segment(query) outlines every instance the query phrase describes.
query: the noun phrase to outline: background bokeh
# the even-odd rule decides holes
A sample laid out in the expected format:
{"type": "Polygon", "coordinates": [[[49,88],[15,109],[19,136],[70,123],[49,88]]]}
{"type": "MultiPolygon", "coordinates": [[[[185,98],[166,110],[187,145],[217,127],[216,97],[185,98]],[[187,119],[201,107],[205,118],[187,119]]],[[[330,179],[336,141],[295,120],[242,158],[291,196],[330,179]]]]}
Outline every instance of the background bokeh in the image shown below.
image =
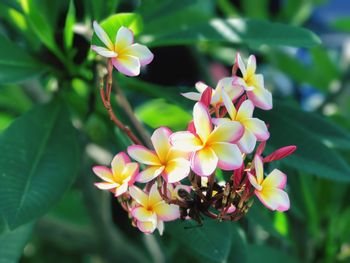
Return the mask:
{"type": "Polygon", "coordinates": [[[44,263],[49,262],[247,262],[350,262],[350,64],[350,2],[342,0],[138,0],[64,0],[60,1],[40,0],[0,0],[0,262],[44,263]],[[135,12],[143,19],[143,30],[137,37],[137,41],[148,45],[155,55],[154,61],[144,69],[138,78],[127,78],[115,72],[114,108],[123,121],[139,134],[138,121],[130,117],[131,108],[148,133],[162,124],[176,130],[184,129],[191,118],[193,103],[182,97],[179,93],[194,90],[194,84],[201,80],[215,87],[218,79],[229,75],[237,50],[246,58],[252,53],[257,56],[258,72],[264,74],[266,87],[274,93],[274,110],[256,113],[270,125],[271,138],[268,142],[268,152],[286,145],[298,145],[295,155],[273,164],[288,175],[287,191],[291,200],[291,208],[287,213],[270,212],[256,201],[246,217],[238,222],[218,222],[205,219],[203,227],[184,228],[186,222],[167,223],[164,235],[145,236],[130,225],[130,220],[113,197],[92,187],[95,180],[90,168],[95,164],[108,164],[114,154],[124,150],[130,142],[109,120],[98,95],[98,75],[103,70],[104,60],[91,52],[92,20],[101,21],[111,15],[123,12],[135,12]],[[36,161],[41,168],[34,174],[22,172],[33,167],[36,161]],[[43,142],[45,154],[30,152],[43,142]],[[5,178],[9,171],[13,172],[15,180],[5,178]],[[24,153],[34,158],[24,158],[24,153]]]}

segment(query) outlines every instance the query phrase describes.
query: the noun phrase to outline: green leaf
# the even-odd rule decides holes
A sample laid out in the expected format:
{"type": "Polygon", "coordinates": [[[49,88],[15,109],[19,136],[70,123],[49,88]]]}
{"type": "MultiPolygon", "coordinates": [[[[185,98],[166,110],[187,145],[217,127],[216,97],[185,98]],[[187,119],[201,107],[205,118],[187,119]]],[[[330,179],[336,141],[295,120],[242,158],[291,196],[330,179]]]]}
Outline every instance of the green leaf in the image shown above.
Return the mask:
{"type": "Polygon", "coordinates": [[[213,262],[226,262],[229,255],[232,242],[232,222],[220,222],[213,220],[205,221],[203,226],[198,226],[196,222],[190,221],[180,221],[168,223],[166,226],[165,231],[171,235],[180,242],[182,243],[183,249],[187,249],[191,253],[195,253],[199,256],[203,257],[213,262]],[[184,228],[189,227],[191,228],[184,228]]]}
{"type": "Polygon", "coordinates": [[[95,0],[93,1],[85,1],[84,4],[86,4],[90,9],[91,14],[93,19],[96,20],[106,17],[116,12],[116,10],[120,1],[118,0],[95,0]]]}
{"type": "Polygon", "coordinates": [[[265,0],[256,1],[252,0],[246,0],[242,2],[244,12],[246,17],[260,19],[267,19],[268,17],[268,7],[269,1],[265,0]]]}
{"type": "MultiPolygon", "coordinates": [[[[18,262],[23,252],[23,250],[31,234],[33,227],[33,223],[28,223],[17,228],[12,231],[5,227],[4,231],[0,232],[0,263],[13,263],[18,262]]],[[[1,222],[1,216],[0,219],[1,222]]]]}
{"type": "Polygon", "coordinates": [[[246,263],[248,255],[246,254],[248,253],[247,246],[246,238],[245,238],[243,230],[236,226],[236,224],[231,222],[232,240],[232,244],[230,252],[226,261],[227,262],[233,262],[246,263]]]}
{"type": "Polygon", "coordinates": [[[258,116],[270,125],[270,132],[271,136],[267,144],[275,148],[279,148],[286,145],[297,145],[298,149],[293,155],[284,160],[286,164],[299,170],[307,172],[326,179],[341,181],[350,181],[350,167],[342,157],[332,147],[342,142],[347,143],[344,135],[333,125],[317,117],[313,114],[294,109],[292,107],[277,103],[271,111],[258,114],[258,116]]]}
{"type": "Polygon", "coordinates": [[[0,108],[4,110],[21,114],[30,109],[32,105],[31,101],[25,93],[22,87],[17,85],[3,85],[5,86],[0,86],[0,108]]]}
{"type": "Polygon", "coordinates": [[[350,32],[350,18],[348,17],[340,17],[342,18],[338,18],[332,21],[331,24],[332,28],[336,29],[337,30],[345,32],[350,32]]]}
{"type": "Polygon", "coordinates": [[[151,100],[147,102],[136,108],[135,112],[138,118],[148,125],[153,128],[157,128],[161,126],[166,126],[174,130],[185,129],[188,123],[191,119],[191,115],[181,108],[175,105],[167,103],[162,99],[158,99],[154,100],[151,100]]]}
{"type": "Polygon", "coordinates": [[[75,1],[71,0],[69,4],[69,6],[65,22],[64,33],[64,44],[66,49],[68,50],[72,47],[74,34],[73,29],[75,22],[75,11],[74,2],[75,1]]]}
{"type": "MultiPolygon", "coordinates": [[[[306,29],[277,23],[273,23],[261,20],[245,19],[219,19],[215,18],[208,21],[195,23],[188,22],[176,27],[174,25],[173,30],[169,30],[169,26],[157,27],[160,29],[155,33],[149,29],[148,25],[145,25],[145,33],[139,38],[143,43],[151,47],[170,45],[189,45],[201,42],[216,42],[240,44],[246,44],[255,47],[263,45],[267,45],[276,46],[280,45],[284,46],[309,47],[320,44],[320,39],[313,33],[306,29]]],[[[166,24],[177,24],[178,21],[169,16],[166,24]]],[[[162,26],[166,22],[162,21],[162,26]]]]}
{"type": "Polygon", "coordinates": [[[34,76],[38,75],[42,70],[38,63],[24,50],[13,43],[2,35],[0,33],[0,83],[12,83],[19,82],[34,76]]]}
{"type": "Polygon", "coordinates": [[[287,263],[296,263],[300,262],[294,257],[278,249],[265,245],[248,245],[248,251],[252,251],[248,255],[248,263],[257,263],[261,262],[278,263],[282,262],[287,263]]]}
{"type": "MultiPolygon", "coordinates": [[[[142,18],[140,15],[133,13],[120,13],[111,16],[100,22],[100,26],[104,29],[113,43],[114,43],[116,35],[120,27],[124,26],[132,30],[134,34],[135,35],[139,34],[143,29],[143,23],[142,18]]],[[[93,45],[104,46],[103,42],[99,39],[95,33],[94,32],[92,39],[92,43],[93,45]]]]}
{"type": "Polygon", "coordinates": [[[2,214],[11,229],[28,222],[44,214],[54,205],[58,202],[66,190],[71,184],[77,172],[78,164],[78,148],[75,130],[73,129],[65,106],[61,101],[57,100],[45,105],[39,106],[20,117],[13,122],[10,127],[1,134],[0,139],[0,151],[2,154],[0,158],[0,173],[1,177],[0,192],[0,214],[2,214]]]}

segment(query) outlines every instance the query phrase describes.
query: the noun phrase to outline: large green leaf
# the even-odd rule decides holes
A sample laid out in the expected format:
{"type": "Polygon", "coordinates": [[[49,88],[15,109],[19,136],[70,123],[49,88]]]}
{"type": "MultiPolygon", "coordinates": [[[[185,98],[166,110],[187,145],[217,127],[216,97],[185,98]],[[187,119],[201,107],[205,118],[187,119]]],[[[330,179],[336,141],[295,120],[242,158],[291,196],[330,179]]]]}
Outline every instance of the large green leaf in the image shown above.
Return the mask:
{"type": "Polygon", "coordinates": [[[57,100],[45,105],[39,106],[20,117],[13,122],[10,127],[1,134],[0,139],[0,173],[1,177],[0,192],[0,212],[7,222],[11,229],[28,222],[44,214],[54,205],[58,202],[73,180],[78,168],[78,148],[75,131],[72,126],[66,109],[63,103],[57,100]]]}
{"type": "Polygon", "coordinates": [[[195,253],[199,256],[207,259],[211,262],[225,262],[228,258],[233,240],[232,239],[233,233],[231,228],[232,226],[232,222],[220,222],[213,220],[205,221],[203,226],[198,226],[197,223],[188,221],[180,221],[168,223],[166,226],[166,232],[173,236],[173,238],[179,240],[183,246],[182,247],[191,253],[195,253]]]}
{"type": "Polygon", "coordinates": [[[21,81],[39,74],[42,70],[36,61],[24,50],[13,43],[7,38],[0,34],[0,83],[12,83],[21,81]]]}
{"type": "MultiPolygon", "coordinates": [[[[29,238],[32,231],[33,225],[32,223],[28,223],[15,229],[11,231],[7,227],[2,231],[0,233],[0,263],[13,263],[18,262],[22,254],[24,248],[29,238]]],[[[0,220],[1,221],[1,217],[0,220]]]]}
{"type": "Polygon", "coordinates": [[[298,149],[294,154],[286,159],[287,164],[299,170],[311,173],[328,179],[342,181],[350,181],[350,167],[340,155],[337,151],[332,148],[336,145],[341,145],[346,146],[347,135],[342,132],[341,129],[318,117],[313,114],[294,109],[289,106],[283,105],[277,103],[273,110],[258,114],[262,119],[269,123],[271,136],[268,145],[278,148],[287,145],[297,145],[298,149]]]}
{"type": "MultiPolygon", "coordinates": [[[[135,35],[139,34],[142,31],[143,27],[143,22],[141,16],[137,14],[133,13],[120,13],[111,16],[105,19],[101,22],[100,23],[101,27],[105,30],[112,42],[114,43],[116,35],[120,27],[124,26],[132,30],[135,35]]],[[[94,32],[92,39],[92,43],[93,45],[104,46],[103,42],[99,39],[95,33],[94,32]]]]}
{"type": "Polygon", "coordinates": [[[248,251],[251,251],[248,255],[248,263],[259,263],[261,262],[278,263],[282,262],[287,263],[296,263],[300,262],[294,257],[285,252],[284,252],[279,249],[265,245],[248,245],[248,251]]]}
{"type": "MultiPolygon", "coordinates": [[[[261,20],[245,19],[220,19],[216,18],[202,22],[193,23],[188,19],[183,22],[176,20],[170,15],[165,22],[164,18],[161,24],[166,26],[158,27],[156,33],[153,28],[146,24],[144,33],[140,38],[141,41],[151,47],[157,46],[174,45],[188,45],[200,42],[217,42],[241,44],[247,44],[254,47],[266,44],[274,46],[278,45],[302,47],[311,47],[319,44],[321,40],[313,33],[306,29],[277,23],[273,23],[261,20]],[[178,25],[169,30],[171,24],[178,25]]],[[[187,17],[191,17],[190,13],[187,17]]],[[[156,21],[151,22],[156,24],[156,21]]]]}

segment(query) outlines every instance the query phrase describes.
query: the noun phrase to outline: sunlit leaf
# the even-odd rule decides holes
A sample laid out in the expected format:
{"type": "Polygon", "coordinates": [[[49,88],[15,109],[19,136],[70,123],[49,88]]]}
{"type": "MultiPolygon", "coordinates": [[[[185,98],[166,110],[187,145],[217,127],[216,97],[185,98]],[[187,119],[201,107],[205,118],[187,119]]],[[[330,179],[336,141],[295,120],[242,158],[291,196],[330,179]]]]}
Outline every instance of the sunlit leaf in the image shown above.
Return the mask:
{"type": "Polygon", "coordinates": [[[64,44],[66,49],[70,49],[72,47],[73,41],[74,32],[73,31],[73,27],[75,23],[75,11],[74,2],[75,1],[71,0],[69,4],[68,12],[67,13],[65,22],[64,33],[64,44]]]}

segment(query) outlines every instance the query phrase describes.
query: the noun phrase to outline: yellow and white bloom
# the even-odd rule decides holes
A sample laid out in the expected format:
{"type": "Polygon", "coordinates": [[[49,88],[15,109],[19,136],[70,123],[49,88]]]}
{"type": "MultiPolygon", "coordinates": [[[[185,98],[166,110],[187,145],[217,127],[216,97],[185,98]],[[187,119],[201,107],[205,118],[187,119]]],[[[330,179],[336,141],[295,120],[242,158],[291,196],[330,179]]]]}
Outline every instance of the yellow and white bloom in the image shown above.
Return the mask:
{"type": "Polygon", "coordinates": [[[154,56],[149,49],[145,46],[134,42],[134,37],[133,32],[129,29],[123,26],[118,30],[114,43],[111,40],[107,34],[99,24],[94,20],[93,27],[95,32],[98,37],[105,45],[105,47],[103,47],[92,45],[91,48],[100,55],[111,59],[114,67],[119,71],[124,74],[128,76],[136,76],[140,74],[140,67],[148,64],[152,61],[154,56]]]}
{"type": "Polygon", "coordinates": [[[245,84],[247,96],[253,103],[257,107],[266,110],[272,109],[272,95],[264,86],[264,79],[262,74],[256,74],[256,59],[254,55],[249,56],[246,66],[241,57],[237,52],[236,61],[240,70],[242,74],[242,79],[245,84]]]}
{"type": "Polygon", "coordinates": [[[154,182],[148,194],[139,188],[135,186],[131,187],[129,191],[132,198],[136,201],[136,205],[132,208],[131,212],[132,216],[136,219],[136,224],[139,229],[143,232],[148,234],[153,233],[157,227],[161,235],[165,227],[163,222],[175,220],[180,217],[179,206],[172,204],[168,204],[163,200],[158,191],[156,182],[155,184],[154,182]]]}
{"type": "Polygon", "coordinates": [[[139,173],[136,180],[139,182],[145,183],[150,181],[160,175],[169,183],[173,183],[178,182],[187,176],[190,171],[190,166],[187,153],[172,149],[170,142],[171,130],[165,127],[161,127],[155,130],[151,138],[155,151],[147,149],[146,147],[139,145],[133,145],[128,147],[128,154],[135,160],[148,166],[146,169],[139,173]]]}
{"type": "Polygon", "coordinates": [[[121,195],[127,191],[129,186],[135,182],[135,176],[137,175],[139,168],[139,164],[130,161],[129,157],[123,152],[121,152],[114,157],[111,163],[111,169],[107,167],[103,166],[97,166],[93,167],[93,172],[105,182],[94,183],[96,187],[102,190],[108,190],[112,192],[117,196],[121,195]]]}
{"type": "Polygon", "coordinates": [[[285,187],[287,180],[286,175],[277,169],[275,169],[264,179],[263,161],[259,156],[255,156],[254,161],[255,172],[255,176],[248,172],[248,178],[252,186],[255,188],[254,193],[265,206],[271,210],[284,211],[288,210],[290,207],[290,201],[287,193],[283,190],[285,187]]]}
{"type": "Polygon", "coordinates": [[[242,103],[237,111],[234,105],[230,99],[228,95],[224,92],[222,93],[224,104],[230,117],[231,118],[220,118],[212,120],[214,123],[219,124],[229,121],[236,121],[242,124],[244,128],[244,132],[242,137],[237,143],[241,150],[245,153],[250,154],[254,149],[257,141],[266,141],[269,137],[269,133],[266,124],[261,120],[257,118],[252,117],[254,109],[254,105],[250,100],[246,100],[242,103]]]}
{"type": "Polygon", "coordinates": [[[197,102],[194,107],[193,114],[193,120],[196,134],[192,133],[189,131],[176,132],[170,137],[172,145],[176,149],[192,153],[190,160],[192,170],[199,176],[210,176],[215,170],[218,167],[224,170],[232,170],[240,167],[243,161],[241,152],[237,146],[232,143],[240,139],[244,130],[240,123],[231,121],[218,125],[214,130],[208,110],[201,102],[197,102]]]}

